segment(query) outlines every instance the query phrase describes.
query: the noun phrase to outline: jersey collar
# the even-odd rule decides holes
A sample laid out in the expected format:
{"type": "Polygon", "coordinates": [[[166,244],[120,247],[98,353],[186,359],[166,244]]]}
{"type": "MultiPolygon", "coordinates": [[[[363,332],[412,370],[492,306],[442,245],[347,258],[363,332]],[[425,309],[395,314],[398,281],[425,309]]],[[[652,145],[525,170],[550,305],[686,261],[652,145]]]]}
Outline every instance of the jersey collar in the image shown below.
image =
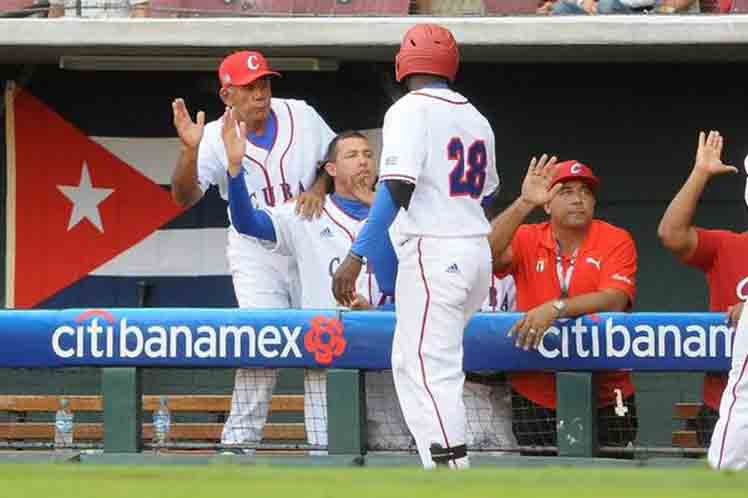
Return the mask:
{"type": "MultiPolygon", "coordinates": [[[[596,246],[599,238],[599,220],[593,219],[590,224],[587,234],[579,249],[578,254],[581,254],[590,250],[596,246]]],[[[541,230],[540,244],[547,249],[555,252],[557,246],[556,241],[553,235],[550,221],[542,223],[541,230]]]]}

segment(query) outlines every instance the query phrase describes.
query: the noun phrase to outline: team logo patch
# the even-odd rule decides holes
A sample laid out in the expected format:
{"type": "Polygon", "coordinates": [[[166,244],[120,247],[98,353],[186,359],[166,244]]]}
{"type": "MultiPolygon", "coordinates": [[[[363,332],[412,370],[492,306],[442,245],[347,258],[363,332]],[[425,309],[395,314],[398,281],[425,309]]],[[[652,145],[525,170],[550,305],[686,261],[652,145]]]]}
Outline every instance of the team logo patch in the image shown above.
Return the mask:
{"type": "Polygon", "coordinates": [[[393,166],[397,165],[398,161],[398,157],[396,156],[388,156],[385,160],[385,165],[388,166],[393,166]]]}
{"type": "Polygon", "coordinates": [[[322,316],[317,316],[312,319],[310,323],[310,328],[306,333],[304,337],[304,345],[306,350],[310,353],[314,354],[315,361],[323,365],[330,365],[334,359],[341,356],[345,351],[347,343],[344,337],[344,330],[342,322],[336,319],[322,316]]]}
{"type": "Polygon", "coordinates": [[[576,163],[571,166],[570,171],[573,174],[579,174],[582,170],[582,166],[580,163],[576,163]]]}
{"type": "Polygon", "coordinates": [[[460,272],[458,265],[456,263],[452,263],[446,270],[446,272],[449,273],[455,274],[460,272]]]}
{"type": "Polygon", "coordinates": [[[320,237],[323,238],[332,238],[333,236],[333,234],[330,228],[329,227],[325,227],[320,233],[320,237]]]}

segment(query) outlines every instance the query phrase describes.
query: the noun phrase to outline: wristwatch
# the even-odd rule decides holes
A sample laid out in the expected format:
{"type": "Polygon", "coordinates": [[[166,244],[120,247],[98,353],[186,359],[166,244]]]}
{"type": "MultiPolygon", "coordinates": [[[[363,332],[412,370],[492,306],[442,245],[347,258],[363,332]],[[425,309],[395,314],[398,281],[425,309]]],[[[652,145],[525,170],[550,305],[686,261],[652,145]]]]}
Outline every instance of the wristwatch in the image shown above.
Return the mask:
{"type": "Polygon", "coordinates": [[[557,319],[562,317],[564,312],[567,307],[567,303],[565,300],[561,299],[556,299],[558,300],[553,301],[552,305],[554,309],[558,312],[556,319],[557,317],[557,319]]]}

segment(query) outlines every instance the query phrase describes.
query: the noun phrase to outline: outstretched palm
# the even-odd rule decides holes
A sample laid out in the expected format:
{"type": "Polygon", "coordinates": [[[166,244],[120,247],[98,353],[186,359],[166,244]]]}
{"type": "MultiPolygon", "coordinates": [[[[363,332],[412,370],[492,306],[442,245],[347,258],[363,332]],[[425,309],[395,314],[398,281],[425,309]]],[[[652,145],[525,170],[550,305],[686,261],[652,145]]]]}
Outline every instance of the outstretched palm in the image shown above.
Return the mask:
{"type": "Polygon", "coordinates": [[[540,206],[550,201],[560,187],[560,183],[551,189],[549,188],[556,172],[556,156],[549,158],[544,154],[538,162],[534,156],[529,165],[527,174],[522,185],[521,198],[535,206],[540,206]]]}
{"type": "Polygon", "coordinates": [[[174,125],[181,140],[186,147],[195,148],[200,144],[203,134],[205,118],[205,114],[202,110],[197,113],[196,122],[193,122],[185,103],[183,99],[179,98],[174,100],[172,104],[174,125]]]}
{"type": "Polygon", "coordinates": [[[707,136],[704,132],[699,132],[699,137],[695,163],[694,168],[705,172],[711,176],[728,173],[737,173],[738,169],[733,166],[723,164],[721,158],[723,146],[723,138],[718,131],[711,130],[707,136]]]}
{"type": "Polygon", "coordinates": [[[241,165],[246,151],[246,124],[242,122],[237,123],[230,109],[227,109],[223,117],[222,137],[228,161],[228,168],[231,175],[236,176],[241,169],[241,165]]]}

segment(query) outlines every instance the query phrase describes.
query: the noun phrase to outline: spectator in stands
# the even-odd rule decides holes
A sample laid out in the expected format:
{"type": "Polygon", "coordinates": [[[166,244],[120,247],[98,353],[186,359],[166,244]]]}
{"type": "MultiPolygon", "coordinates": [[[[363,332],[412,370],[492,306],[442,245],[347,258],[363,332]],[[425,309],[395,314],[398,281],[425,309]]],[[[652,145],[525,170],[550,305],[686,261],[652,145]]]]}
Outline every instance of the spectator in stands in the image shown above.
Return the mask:
{"type": "MultiPolygon", "coordinates": [[[[742,301],[748,298],[748,258],[748,232],[737,233],[732,231],[706,229],[693,225],[693,216],[702,193],[709,180],[715,176],[736,173],[737,168],[723,164],[721,158],[723,139],[717,130],[708,133],[700,132],[694,166],[689,177],[669,205],[659,225],[658,234],[664,246],[686,264],[697,268],[705,273],[709,294],[709,310],[713,312],[727,312],[729,321],[734,325],[739,317],[742,301]]],[[[703,393],[703,404],[696,422],[696,426],[699,442],[704,447],[708,446],[717,420],[721,397],[727,382],[727,375],[723,373],[707,373],[704,380],[703,393]]]]}
{"type": "MultiPolygon", "coordinates": [[[[149,0],[81,0],[81,5],[84,14],[83,17],[127,17],[148,17],[149,13],[149,0]]],[[[66,9],[74,11],[76,4],[76,0],[49,0],[50,7],[48,17],[53,18],[61,17],[65,16],[66,9]]]]}
{"type": "MultiPolygon", "coordinates": [[[[557,164],[544,155],[539,162],[533,158],[523,184],[521,196],[494,220],[490,237],[496,276],[512,275],[515,279],[517,295],[517,310],[527,312],[511,329],[516,345],[527,350],[538,346],[549,327],[558,319],[600,312],[627,311],[634,302],[637,255],[634,241],[627,231],[593,218],[599,181],[588,166],[574,160],[557,164]],[[522,224],[526,217],[540,205],[550,217],[549,221],[537,224],[522,224]]],[[[556,396],[555,377],[553,373],[527,372],[509,375],[513,391],[513,430],[521,446],[556,446],[556,396]]],[[[600,444],[608,446],[626,446],[636,438],[637,424],[633,385],[627,372],[602,372],[595,375],[598,387],[598,435],[600,444]]]]}
{"type": "Polygon", "coordinates": [[[556,0],[550,8],[545,4],[538,9],[538,14],[565,15],[580,15],[635,14],[651,12],[666,13],[693,11],[698,12],[698,0],[556,0]]]}

